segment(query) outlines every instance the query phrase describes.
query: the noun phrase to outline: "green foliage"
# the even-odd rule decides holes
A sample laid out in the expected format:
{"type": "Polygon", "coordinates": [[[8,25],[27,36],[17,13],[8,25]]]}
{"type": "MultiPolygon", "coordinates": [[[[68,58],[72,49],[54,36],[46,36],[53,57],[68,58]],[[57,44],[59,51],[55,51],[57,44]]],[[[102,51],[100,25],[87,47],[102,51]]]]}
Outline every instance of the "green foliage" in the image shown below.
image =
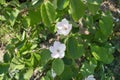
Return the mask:
{"type": "Polygon", "coordinates": [[[81,0],[70,0],[70,9],[72,16],[75,21],[78,21],[85,13],[85,9],[86,7],[81,0]]]}
{"type": "Polygon", "coordinates": [[[33,26],[40,23],[41,20],[40,9],[34,10],[36,9],[32,9],[29,11],[28,18],[30,21],[30,25],[33,26]]]}
{"type": "Polygon", "coordinates": [[[11,14],[7,14],[10,16],[9,20],[10,18],[10,22],[11,26],[14,26],[16,19],[19,13],[19,10],[16,9],[16,10],[11,11],[11,14]]]}
{"type": "Polygon", "coordinates": [[[77,39],[73,38],[75,37],[71,37],[68,39],[67,46],[68,47],[67,51],[71,58],[76,59],[80,58],[84,53],[83,51],[84,51],[83,45],[78,43],[77,39]]]}
{"type": "Polygon", "coordinates": [[[60,59],[55,59],[52,64],[52,67],[56,74],[59,75],[64,71],[64,62],[60,59]],[[58,64],[59,64],[59,65],[58,66],[58,64]]]}
{"type": "MultiPolygon", "coordinates": [[[[17,0],[12,0],[7,2],[4,0],[0,0],[0,38],[0,80],[83,80],[90,75],[94,75],[96,79],[105,80],[111,80],[114,74],[108,65],[114,65],[113,61],[117,60],[114,56],[116,52],[120,54],[119,35],[117,38],[116,36],[114,28],[116,24],[114,20],[113,21],[113,16],[111,12],[103,12],[100,6],[103,0],[46,0],[34,0],[30,1],[28,0],[25,2],[21,3],[17,0]],[[57,23],[61,21],[66,18],[72,27],[69,34],[65,36],[63,35],[59,35],[57,23]],[[62,42],[62,48],[65,43],[65,52],[64,50],[65,55],[61,58],[53,58],[52,53],[56,54],[61,52],[59,50],[51,52],[50,47],[56,41],[62,42]],[[55,78],[52,73],[52,69],[56,74],[55,78]]],[[[65,27],[65,32],[68,26],[68,25],[64,24],[68,22],[64,22],[59,26],[65,27]]],[[[59,47],[59,45],[56,46],[59,47]]]]}
{"type": "Polygon", "coordinates": [[[64,9],[68,6],[69,2],[69,0],[57,0],[57,7],[59,10],[63,10],[64,9]]]}
{"type": "Polygon", "coordinates": [[[114,58],[112,54],[113,52],[112,48],[106,47],[102,47],[94,45],[91,47],[92,53],[92,54],[95,58],[96,59],[101,61],[107,64],[110,64],[113,60],[114,58]],[[112,51],[111,52],[111,50],[112,50],[112,51]]]}
{"type": "Polygon", "coordinates": [[[48,1],[46,1],[46,3],[45,1],[43,5],[42,3],[41,10],[41,14],[42,20],[45,24],[46,26],[50,26],[52,22],[53,23],[55,20],[55,16],[56,18],[55,13],[55,9],[52,3],[48,1]]]}
{"type": "Polygon", "coordinates": [[[63,73],[60,75],[62,76],[61,80],[68,80],[72,78],[73,75],[74,77],[74,74],[70,66],[65,66],[63,73]]]}
{"type": "Polygon", "coordinates": [[[41,65],[45,65],[51,58],[50,51],[48,50],[42,50],[41,53],[41,60],[40,61],[41,65]]]}
{"type": "Polygon", "coordinates": [[[10,65],[7,63],[2,63],[4,64],[0,64],[0,74],[5,73],[7,73],[8,70],[10,65]]]}
{"type": "Polygon", "coordinates": [[[92,59],[91,57],[90,62],[84,62],[80,70],[82,73],[82,75],[87,77],[88,76],[91,74],[94,74],[94,71],[97,66],[97,62],[93,57],[92,59]]]}

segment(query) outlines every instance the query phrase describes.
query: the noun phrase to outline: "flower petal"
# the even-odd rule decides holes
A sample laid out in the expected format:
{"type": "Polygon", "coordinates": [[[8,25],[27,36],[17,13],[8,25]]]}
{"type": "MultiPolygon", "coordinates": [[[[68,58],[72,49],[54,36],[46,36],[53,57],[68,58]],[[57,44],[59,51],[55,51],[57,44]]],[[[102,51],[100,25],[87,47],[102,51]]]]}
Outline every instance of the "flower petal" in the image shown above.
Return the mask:
{"type": "Polygon", "coordinates": [[[65,51],[66,49],[66,48],[65,44],[61,44],[59,47],[59,48],[61,51],[65,51]]]}
{"type": "Polygon", "coordinates": [[[61,21],[63,24],[69,24],[68,20],[65,18],[61,21]]]}
{"type": "Polygon", "coordinates": [[[65,44],[60,43],[59,41],[55,41],[52,47],[51,45],[49,49],[52,53],[51,56],[53,58],[63,58],[65,56],[65,52],[66,48],[65,44]]]}
{"type": "Polygon", "coordinates": [[[52,70],[52,77],[55,78],[56,76],[56,74],[52,68],[51,72],[52,70]]]}
{"type": "Polygon", "coordinates": [[[57,34],[63,34],[63,30],[59,30],[58,29],[57,34]]]}
{"type": "Polygon", "coordinates": [[[69,29],[68,27],[69,31],[72,29],[72,24],[69,24],[69,29]]]}
{"type": "Polygon", "coordinates": [[[53,53],[55,52],[55,50],[53,46],[50,46],[49,50],[53,53]]]}
{"type": "Polygon", "coordinates": [[[59,58],[63,58],[65,56],[65,52],[61,52],[60,54],[59,52],[59,58]]]}
{"type": "Polygon", "coordinates": [[[56,48],[57,47],[61,44],[59,41],[55,41],[53,46],[56,48]]]}
{"type": "Polygon", "coordinates": [[[63,34],[64,36],[68,35],[72,28],[72,24],[68,24],[70,23],[68,21],[65,17],[62,21],[57,23],[56,26],[58,30],[57,29],[57,34],[63,34]]]}
{"type": "Polygon", "coordinates": [[[93,75],[89,75],[88,78],[89,78],[93,77],[91,78],[95,77],[93,75]]]}
{"type": "Polygon", "coordinates": [[[70,31],[66,30],[67,31],[62,32],[64,36],[67,36],[68,35],[70,31]]]}
{"type": "Polygon", "coordinates": [[[89,75],[86,79],[85,77],[85,80],[96,80],[93,75],[89,75]]]}
{"type": "Polygon", "coordinates": [[[63,24],[60,22],[59,21],[56,25],[56,26],[58,29],[62,29],[63,24]]]}
{"type": "Polygon", "coordinates": [[[53,58],[58,58],[59,56],[60,55],[56,53],[52,53],[51,56],[53,58]]]}

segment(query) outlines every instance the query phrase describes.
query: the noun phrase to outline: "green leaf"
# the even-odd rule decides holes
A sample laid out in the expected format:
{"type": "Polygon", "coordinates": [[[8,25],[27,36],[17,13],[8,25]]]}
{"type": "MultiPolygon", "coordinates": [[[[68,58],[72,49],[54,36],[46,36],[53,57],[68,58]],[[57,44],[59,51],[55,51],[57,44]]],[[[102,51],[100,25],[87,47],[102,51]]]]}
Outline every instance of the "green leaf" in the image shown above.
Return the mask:
{"type": "Polygon", "coordinates": [[[32,1],[32,5],[34,5],[40,0],[32,0],[31,3],[32,1]]]}
{"type": "Polygon", "coordinates": [[[26,36],[26,32],[24,31],[23,32],[21,41],[22,39],[22,41],[25,40],[26,36]]]}
{"type": "Polygon", "coordinates": [[[83,16],[84,16],[86,8],[86,7],[81,0],[70,0],[70,9],[72,16],[75,21],[77,21],[83,16]]]}
{"type": "Polygon", "coordinates": [[[10,12],[12,13],[9,13],[9,17],[11,26],[14,26],[15,22],[20,11],[17,9],[14,10],[10,12]]]}
{"type": "Polygon", "coordinates": [[[41,21],[40,9],[31,9],[29,12],[27,19],[28,17],[30,20],[30,25],[33,26],[39,24],[41,21]]]}
{"type": "Polygon", "coordinates": [[[72,65],[72,59],[70,58],[64,57],[63,60],[65,65],[72,65]]]}
{"type": "Polygon", "coordinates": [[[61,75],[61,77],[62,75],[61,80],[71,80],[73,76],[74,72],[72,70],[70,66],[65,66],[65,70],[64,71],[61,75]]]}
{"type": "Polygon", "coordinates": [[[69,2],[69,0],[57,0],[57,8],[60,10],[64,9],[68,6],[69,2]]]}
{"type": "Polygon", "coordinates": [[[12,61],[10,65],[10,69],[13,70],[17,70],[15,69],[19,70],[23,69],[25,66],[25,64],[17,57],[16,59],[15,56],[12,60],[12,61]]]}
{"type": "Polygon", "coordinates": [[[62,73],[64,70],[64,64],[63,60],[59,59],[55,59],[52,64],[52,67],[56,74],[58,75],[62,74],[62,73]]]}
{"type": "Polygon", "coordinates": [[[94,14],[99,10],[100,6],[96,4],[88,3],[88,8],[92,14],[94,14]]]}
{"type": "Polygon", "coordinates": [[[4,4],[5,2],[5,0],[0,0],[0,4],[4,4]]]}
{"type": "Polygon", "coordinates": [[[55,9],[52,3],[48,1],[45,3],[46,12],[47,10],[48,17],[51,23],[53,23],[55,20],[55,16],[56,18],[55,13],[55,9]]]}
{"type": "Polygon", "coordinates": [[[29,51],[30,53],[30,49],[32,45],[33,44],[26,42],[24,42],[24,43],[20,49],[19,53],[24,55],[28,53],[29,51]]]}
{"type": "Polygon", "coordinates": [[[47,76],[43,77],[42,76],[42,80],[52,80],[47,76]]]}
{"type": "Polygon", "coordinates": [[[41,65],[43,65],[47,64],[47,63],[51,58],[51,54],[49,50],[45,49],[43,49],[40,54],[41,56],[41,60],[40,61],[41,65]]]}
{"type": "Polygon", "coordinates": [[[37,67],[39,64],[41,58],[40,54],[36,53],[32,53],[31,59],[31,63],[33,67],[37,67]]]}
{"type": "Polygon", "coordinates": [[[41,57],[40,54],[36,53],[33,54],[36,60],[36,61],[40,61],[41,57]]]}
{"type": "Polygon", "coordinates": [[[0,80],[3,80],[4,77],[2,76],[0,76],[0,80]]]}
{"type": "Polygon", "coordinates": [[[5,21],[6,20],[5,16],[1,15],[0,14],[0,19],[1,21],[5,21]]]}
{"type": "Polygon", "coordinates": [[[106,13],[108,14],[103,14],[101,20],[99,22],[100,29],[97,31],[96,30],[95,39],[96,41],[103,42],[107,41],[108,37],[112,34],[113,28],[113,20],[110,13],[106,13]]]}
{"type": "Polygon", "coordinates": [[[37,46],[37,44],[33,44],[30,49],[35,49],[37,46]]]}
{"type": "Polygon", "coordinates": [[[4,62],[8,62],[11,61],[11,57],[9,53],[5,53],[4,56],[4,62]]]}
{"type": "Polygon", "coordinates": [[[35,66],[34,67],[36,66],[35,62],[35,58],[33,54],[30,60],[31,60],[31,66],[35,66]]]}
{"type": "Polygon", "coordinates": [[[52,3],[48,1],[47,1],[41,5],[41,15],[43,23],[47,26],[50,26],[55,20],[55,16],[56,18],[55,13],[55,9],[52,3]]]}
{"type": "Polygon", "coordinates": [[[104,62],[106,64],[110,64],[113,60],[114,58],[112,54],[113,51],[111,51],[111,48],[105,47],[101,47],[96,45],[92,45],[94,46],[91,46],[92,55],[96,58],[94,59],[104,62]]]}
{"type": "Polygon", "coordinates": [[[31,77],[33,73],[33,69],[31,69],[27,70],[27,71],[24,75],[24,79],[29,80],[30,80],[31,77]]]}
{"type": "Polygon", "coordinates": [[[87,0],[88,3],[97,4],[97,5],[103,2],[101,1],[103,0],[87,0]]]}
{"type": "Polygon", "coordinates": [[[111,16],[110,15],[109,13],[108,15],[104,15],[102,18],[102,20],[100,20],[99,24],[101,32],[107,37],[112,33],[113,27],[113,20],[111,16]]]}
{"type": "Polygon", "coordinates": [[[80,58],[83,54],[84,52],[83,45],[78,43],[77,39],[73,38],[75,37],[70,37],[67,42],[67,51],[70,56],[70,57],[75,59],[80,58]]]}
{"type": "Polygon", "coordinates": [[[18,64],[13,68],[16,69],[20,70],[24,68],[26,66],[23,64],[18,64]]]}
{"type": "Polygon", "coordinates": [[[7,73],[9,69],[9,66],[11,66],[7,63],[0,63],[0,74],[5,73],[7,73]]]}
{"type": "Polygon", "coordinates": [[[50,24],[50,19],[49,21],[48,16],[45,6],[45,4],[42,4],[41,7],[41,14],[42,20],[45,25],[45,26],[49,26],[50,24]]]}
{"type": "Polygon", "coordinates": [[[46,79],[44,80],[49,80],[51,79],[47,76],[43,77],[46,79]]]}
{"type": "Polygon", "coordinates": [[[94,71],[97,66],[97,61],[93,58],[91,58],[89,64],[88,62],[84,62],[82,65],[81,69],[80,70],[83,76],[86,77],[90,75],[90,74],[94,74],[94,71]]]}
{"type": "Polygon", "coordinates": [[[94,37],[96,41],[103,42],[107,41],[107,37],[100,31],[102,30],[98,30],[95,35],[95,37],[94,37]]]}

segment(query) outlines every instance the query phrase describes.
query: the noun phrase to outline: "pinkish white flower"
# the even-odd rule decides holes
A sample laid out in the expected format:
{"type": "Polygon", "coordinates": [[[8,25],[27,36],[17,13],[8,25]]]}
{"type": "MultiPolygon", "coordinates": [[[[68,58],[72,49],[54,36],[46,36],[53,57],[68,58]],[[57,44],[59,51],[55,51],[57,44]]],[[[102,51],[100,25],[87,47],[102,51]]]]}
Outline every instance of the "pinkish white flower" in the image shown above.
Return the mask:
{"type": "Polygon", "coordinates": [[[85,77],[85,80],[96,80],[93,75],[89,75],[86,79],[85,77]]]}
{"type": "Polygon", "coordinates": [[[65,56],[65,52],[66,48],[65,44],[60,43],[59,41],[55,41],[52,47],[51,45],[49,49],[50,50],[52,54],[51,55],[52,58],[63,58],[65,56]]]}
{"type": "Polygon", "coordinates": [[[69,24],[68,20],[64,18],[60,23],[59,21],[56,25],[57,29],[57,34],[61,34],[65,36],[68,35],[72,28],[72,24],[69,24]]]}
{"type": "Polygon", "coordinates": [[[56,74],[54,70],[52,68],[51,73],[52,71],[52,77],[55,78],[56,76],[56,74]]]}

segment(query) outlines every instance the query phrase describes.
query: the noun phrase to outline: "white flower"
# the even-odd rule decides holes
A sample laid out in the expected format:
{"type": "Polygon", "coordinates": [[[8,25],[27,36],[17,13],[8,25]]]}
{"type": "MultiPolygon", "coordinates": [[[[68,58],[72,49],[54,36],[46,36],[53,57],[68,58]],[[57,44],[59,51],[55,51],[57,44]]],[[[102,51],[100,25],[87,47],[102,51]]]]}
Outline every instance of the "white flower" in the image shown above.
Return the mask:
{"type": "Polygon", "coordinates": [[[65,44],[60,43],[59,41],[55,41],[52,47],[51,45],[50,48],[49,48],[52,53],[52,55],[51,53],[52,58],[63,58],[65,56],[65,52],[66,48],[65,44]]]}
{"type": "Polygon", "coordinates": [[[56,74],[52,68],[51,72],[52,70],[52,77],[55,78],[56,76],[56,74]]]}
{"type": "Polygon", "coordinates": [[[68,35],[72,28],[72,24],[69,24],[68,20],[64,18],[60,23],[59,21],[56,25],[57,29],[57,34],[63,34],[64,36],[68,35]]]}
{"type": "Polygon", "coordinates": [[[85,77],[85,80],[96,80],[93,75],[89,75],[86,79],[85,77]]]}

